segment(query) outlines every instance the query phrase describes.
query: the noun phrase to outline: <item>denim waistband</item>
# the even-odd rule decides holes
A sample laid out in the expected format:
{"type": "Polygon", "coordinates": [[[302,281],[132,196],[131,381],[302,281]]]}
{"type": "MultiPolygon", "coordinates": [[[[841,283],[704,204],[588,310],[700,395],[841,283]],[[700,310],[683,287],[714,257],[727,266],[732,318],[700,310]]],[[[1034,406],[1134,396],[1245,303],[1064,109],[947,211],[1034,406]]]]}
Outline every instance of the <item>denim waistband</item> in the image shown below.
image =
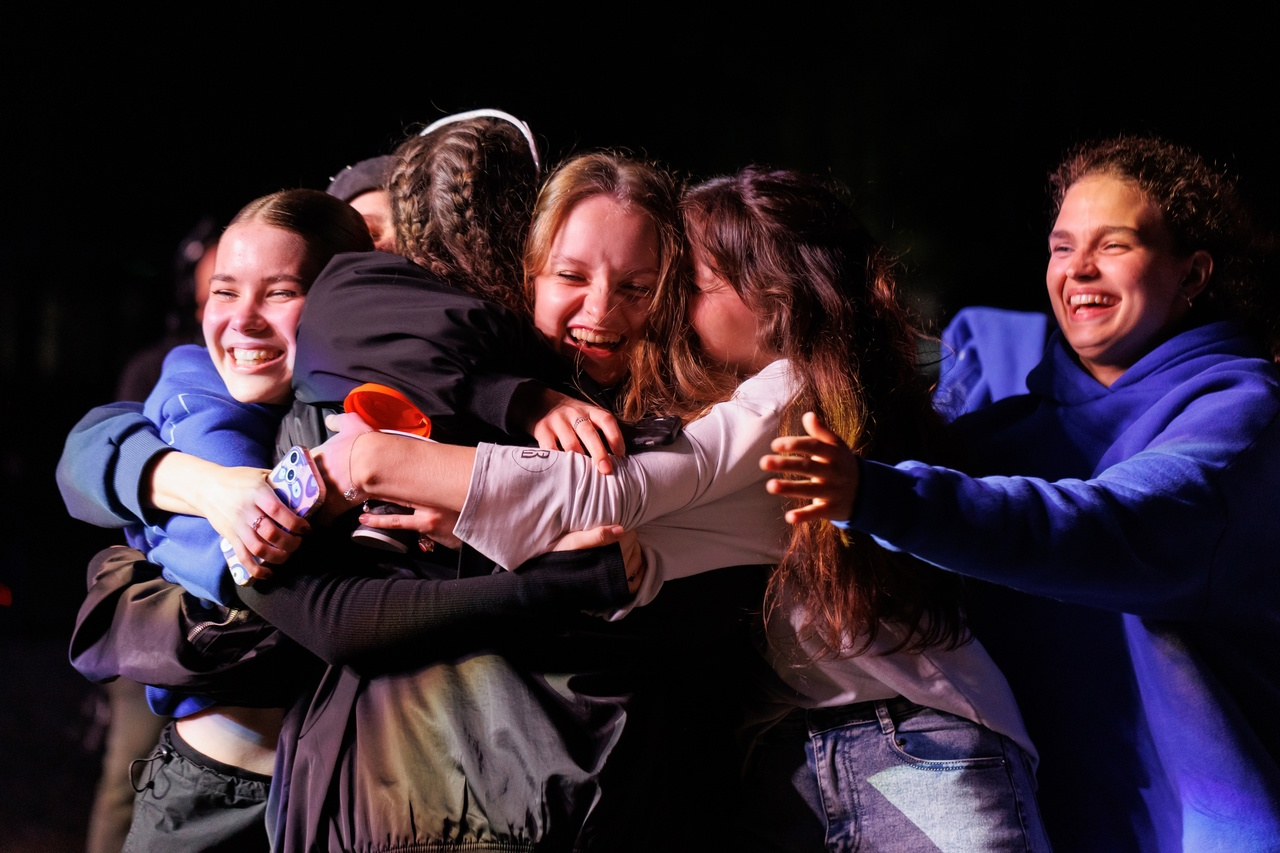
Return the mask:
{"type": "Polygon", "coordinates": [[[884,700],[873,700],[838,706],[807,709],[802,716],[811,731],[819,731],[836,727],[860,723],[879,723],[881,719],[881,708],[885,709],[891,718],[898,719],[920,708],[918,704],[899,696],[884,700]]]}

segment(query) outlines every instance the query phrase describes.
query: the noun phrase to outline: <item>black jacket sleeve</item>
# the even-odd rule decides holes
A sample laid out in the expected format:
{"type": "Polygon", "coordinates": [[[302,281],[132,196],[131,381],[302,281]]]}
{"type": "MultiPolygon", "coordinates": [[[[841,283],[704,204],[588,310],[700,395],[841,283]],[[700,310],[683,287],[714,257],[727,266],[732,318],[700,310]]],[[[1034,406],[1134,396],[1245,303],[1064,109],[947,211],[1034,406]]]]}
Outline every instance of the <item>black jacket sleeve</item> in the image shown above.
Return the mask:
{"type": "Polygon", "coordinates": [[[616,545],[589,550],[547,553],[515,571],[460,578],[382,577],[328,572],[316,574],[281,569],[273,579],[239,590],[242,602],[304,647],[330,664],[405,663],[492,645],[495,639],[533,623],[584,611],[602,611],[618,607],[630,599],[621,551],[616,545]]]}

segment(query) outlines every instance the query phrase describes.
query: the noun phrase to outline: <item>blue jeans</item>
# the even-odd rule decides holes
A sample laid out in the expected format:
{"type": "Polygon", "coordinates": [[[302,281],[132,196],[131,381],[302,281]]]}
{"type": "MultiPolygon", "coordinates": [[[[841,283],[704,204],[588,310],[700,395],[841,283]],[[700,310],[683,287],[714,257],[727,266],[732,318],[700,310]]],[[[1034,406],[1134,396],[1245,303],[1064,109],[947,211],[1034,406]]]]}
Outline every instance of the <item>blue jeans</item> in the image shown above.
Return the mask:
{"type": "Polygon", "coordinates": [[[795,710],[756,741],[747,769],[742,848],[756,850],[902,851],[906,853],[925,851],[1048,851],[1050,847],[1039,815],[1033,773],[1027,756],[1014,742],[972,721],[897,698],[827,709],[795,710]]]}

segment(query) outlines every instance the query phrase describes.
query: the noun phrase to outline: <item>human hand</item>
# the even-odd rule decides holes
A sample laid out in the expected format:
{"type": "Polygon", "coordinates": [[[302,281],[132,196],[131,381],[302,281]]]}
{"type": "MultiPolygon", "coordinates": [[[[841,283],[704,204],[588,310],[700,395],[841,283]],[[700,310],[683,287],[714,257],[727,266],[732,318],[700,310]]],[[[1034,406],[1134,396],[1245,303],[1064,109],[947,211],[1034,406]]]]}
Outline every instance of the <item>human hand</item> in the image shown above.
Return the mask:
{"type": "Polygon", "coordinates": [[[268,484],[266,470],[248,467],[231,467],[212,466],[201,482],[201,487],[193,497],[196,507],[216,531],[230,543],[239,561],[256,580],[271,577],[270,564],[282,565],[301,543],[301,535],[310,529],[309,524],[285,504],[268,484]]]}
{"type": "Polygon", "coordinates": [[[542,389],[533,408],[533,415],[529,420],[528,431],[543,449],[556,449],[588,455],[596,462],[597,470],[602,474],[613,473],[612,455],[625,456],[625,442],[620,428],[613,414],[604,409],[547,389],[542,389]]]}
{"type": "Polygon", "coordinates": [[[357,484],[350,466],[355,443],[360,436],[375,430],[356,414],[347,413],[330,415],[325,419],[326,426],[336,433],[322,444],[311,450],[311,456],[325,481],[326,491],[325,503],[319,515],[323,519],[328,520],[363,502],[367,497],[357,484]]]}
{"type": "Polygon", "coordinates": [[[786,516],[787,523],[796,524],[815,520],[844,521],[851,517],[858,492],[859,480],[858,457],[811,411],[803,416],[802,423],[808,435],[779,437],[770,444],[773,454],[761,456],[760,469],[802,479],[770,479],[765,485],[770,494],[811,501],[808,505],[787,511],[786,516]]]}
{"type": "Polygon", "coordinates": [[[369,527],[392,530],[412,530],[419,534],[419,547],[426,551],[433,550],[435,543],[456,551],[461,547],[462,541],[454,535],[454,528],[460,513],[432,507],[414,507],[412,514],[377,513],[363,512],[359,517],[359,523],[369,527]]]}
{"type": "Polygon", "coordinates": [[[634,595],[639,588],[647,567],[635,531],[625,531],[621,525],[607,525],[588,530],[566,534],[556,541],[552,549],[554,551],[582,550],[618,543],[622,552],[629,591],[634,595]]]}

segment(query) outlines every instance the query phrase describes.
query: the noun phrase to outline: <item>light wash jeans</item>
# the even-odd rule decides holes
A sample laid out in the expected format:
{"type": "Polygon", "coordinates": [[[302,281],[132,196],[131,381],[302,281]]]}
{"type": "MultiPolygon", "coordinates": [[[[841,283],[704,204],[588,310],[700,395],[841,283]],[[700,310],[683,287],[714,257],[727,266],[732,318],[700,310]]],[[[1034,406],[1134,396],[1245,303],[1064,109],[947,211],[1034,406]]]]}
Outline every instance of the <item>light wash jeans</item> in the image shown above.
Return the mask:
{"type": "Polygon", "coordinates": [[[749,760],[741,847],[752,850],[802,850],[973,853],[983,851],[1050,851],[1035,797],[1035,782],[1029,759],[1016,743],[972,721],[899,699],[826,709],[795,710],[757,740],[749,760]]]}

